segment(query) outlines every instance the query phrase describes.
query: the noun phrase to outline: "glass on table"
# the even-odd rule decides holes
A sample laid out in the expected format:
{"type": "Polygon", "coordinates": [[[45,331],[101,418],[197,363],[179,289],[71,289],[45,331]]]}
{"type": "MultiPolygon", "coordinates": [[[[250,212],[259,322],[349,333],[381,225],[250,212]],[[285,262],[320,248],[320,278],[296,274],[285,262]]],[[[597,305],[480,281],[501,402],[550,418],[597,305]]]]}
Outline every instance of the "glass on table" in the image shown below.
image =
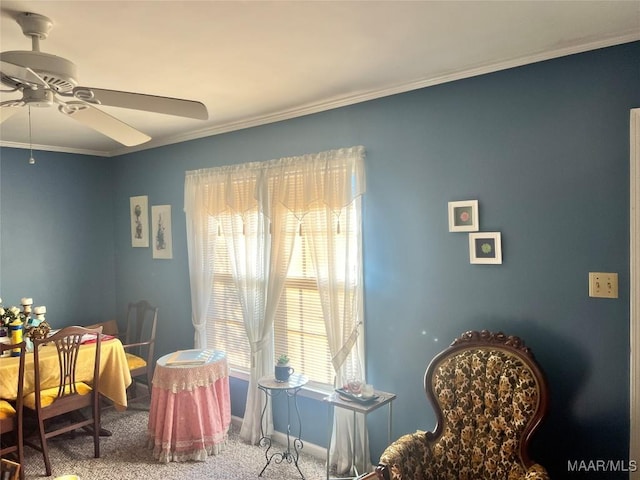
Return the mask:
{"type": "Polygon", "coordinates": [[[352,378],[347,381],[347,391],[353,395],[360,395],[362,391],[362,381],[356,378],[352,378]]]}
{"type": "Polygon", "coordinates": [[[373,385],[369,384],[365,384],[362,386],[361,393],[362,397],[366,399],[374,396],[374,389],[373,385]]]}

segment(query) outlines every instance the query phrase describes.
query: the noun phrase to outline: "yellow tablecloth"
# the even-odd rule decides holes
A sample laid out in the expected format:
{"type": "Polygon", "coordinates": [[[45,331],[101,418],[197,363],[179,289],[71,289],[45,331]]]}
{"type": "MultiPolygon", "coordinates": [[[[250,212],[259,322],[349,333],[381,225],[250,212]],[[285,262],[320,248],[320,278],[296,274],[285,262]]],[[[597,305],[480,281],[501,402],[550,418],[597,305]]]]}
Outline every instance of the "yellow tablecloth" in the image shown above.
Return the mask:
{"type": "MultiPolygon", "coordinates": [[[[120,340],[116,339],[102,341],[100,364],[100,393],[112,401],[118,410],[124,410],[127,406],[126,388],[132,383],[124,349],[120,340]]],[[[17,395],[17,378],[19,357],[0,357],[0,398],[15,399],[17,395]]],[[[58,385],[59,379],[59,372],[56,347],[48,345],[43,345],[40,350],[41,376],[44,388],[54,387],[58,385]]],[[[86,381],[92,378],[93,370],[93,360],[95,353],[95,343],[80,346],[75,378],[79,381],[86,381]]],[[[24,396],[35,391],[34,372],[34,358],[33,353],[26,353],[25,363],[24,396]]]]}

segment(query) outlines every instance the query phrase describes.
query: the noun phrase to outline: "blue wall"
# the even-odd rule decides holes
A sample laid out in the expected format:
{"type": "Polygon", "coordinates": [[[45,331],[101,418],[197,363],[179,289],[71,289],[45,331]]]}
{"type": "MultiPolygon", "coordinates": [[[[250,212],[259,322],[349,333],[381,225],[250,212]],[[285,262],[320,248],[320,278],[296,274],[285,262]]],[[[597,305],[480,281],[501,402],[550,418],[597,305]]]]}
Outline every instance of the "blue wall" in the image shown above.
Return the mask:
{"type": "MultiPolygon", "coordinates": [[[[380,389],[399,394],[394,406],[394,435],[433,427],[435,417],[423,391],[422,380],[427,363],[456,336],[469,329],[495,329],[524,337],[547,373],[551,390],[551,413],[535,438],[535,456],[557,478],[566,478],[567,460],[628,458],[629,426],[629,109],[640,106],[640,43],[636,42],[432,87],[296,119],[108,159],[41,153],[37,166],[28,167],[24,151],[1,150],[2,297],[18,297],[27,293],[57,312],[55,322],[83,317],[77,294],[90,299],[96,316],[122,315],[126,302],[144,297],[160,307],[157,355],[192,345],[183,194],[184,170],[277,158],[354,145],[366,146],[367,190],[364,200],[364,237],[366,333],[369,381],[380,389]],[[129,196],[149,195],[149,205],[172,204],[174,260],[153,260],[151,250],[130,247],[129,196]],[[467,234],[448,232],[447,201],[479,199],[481,230],[502,232],[504,261],[502,265],[469,265],[467,234]],[[620,298],[613,300],[588,298],[588,271],[619,272],[620,298]],[[60,213],[47,237],[14,229],[21,217],[44,222],[54,210],[60,213]],[[37,264],[63,263],[55,275],[35,275],[37,264]],[[51,182],[46,192],[33,188],[35,175],[51,182]]],[[[326,444],[326,406],[305,398],[302,407],[305,439],[317,444],[326,444]]],[[[370,415],[372,454],[375,460],[386,444],[386,416],[370,415]]],[[[233,414],[243,413],[246,383],[232,381],[233,414]]]]}
{"type": "Polygon", "coordinates": [[[114,182],[113,163],[108,159],[59,153],[35,151],[36,165],[28,165],[29,151],[3,148],[0,152],[0,295],[5,306],[18,305],[22,297],[33,297],[35,305],[47,305],[47,321],[54,325],[87,324],[111,318],[116,307],[115,286],[116,259],[113,238],[114,227],[113,186],[114,182]]]}

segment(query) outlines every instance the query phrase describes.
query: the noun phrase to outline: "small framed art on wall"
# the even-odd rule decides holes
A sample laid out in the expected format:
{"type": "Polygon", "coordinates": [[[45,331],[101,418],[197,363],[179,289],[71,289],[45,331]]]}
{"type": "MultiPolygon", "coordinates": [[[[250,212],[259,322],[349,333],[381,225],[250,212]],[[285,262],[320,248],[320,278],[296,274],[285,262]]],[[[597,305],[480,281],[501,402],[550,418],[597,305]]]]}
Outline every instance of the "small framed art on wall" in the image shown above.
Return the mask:
{"type": "Polygon", "coordinates": [[[171,210],[171,205],[158,205],[156,206],[152,206],[152,224],[154,241],[153,242],[153,259],[172,259],[172,233],[171,210]]]}
{"type": "Polygon", "coordinates": [[[131,237],[132,243],[132,247],[149,247],[149,228],[148,205],[148,196],[135,196],[130,198],[131,237]]]}
{"type": "Polygon", "coordinates": [[[502,264],[501,232],[478,232],[478,233],[469,233],[470,264],[502,264]]]}
{"type": "Polygon", "coordinates": [[[448,202],[449,232],[474,232],[479,230],[478,200],[469,200],[467,201],[458,201],[448,202]]]}

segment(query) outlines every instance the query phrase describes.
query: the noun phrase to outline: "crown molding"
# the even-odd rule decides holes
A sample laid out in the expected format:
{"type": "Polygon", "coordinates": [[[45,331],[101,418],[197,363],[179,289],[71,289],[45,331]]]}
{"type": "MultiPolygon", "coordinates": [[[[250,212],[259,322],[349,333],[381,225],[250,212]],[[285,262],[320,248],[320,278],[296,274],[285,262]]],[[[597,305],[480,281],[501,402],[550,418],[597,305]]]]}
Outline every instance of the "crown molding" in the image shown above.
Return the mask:
{"type": "Polygon", "coordinates": [[[38,160],[36,155],[38,151],[42,151],[66,153],[82,155],[86,155],[102,157],[111,157],[112,155],[108,152],[97,150],[79,149],[77,148],[63,147],[35,144],[31,145],[23,143],[3,141],[0,140],[0,147],[14,148],[19,149],[34,150],[34,157],[38,160]]]}
{"type": "Polygon", "coordinates": [[[258,116],[240,121],[231,122],[154,142],[153,140],[141,146],[124,149],[113,153],[117,155],[183,142],[278,122],[348,106],[402,93],[473,77],[571,55],[632,42],[640,40],[640,32],[631,32],[624,35],[596,41],[576,46],[567,47],[503,61],[434,78],[425,78],[414,81],[380,89],[362,92],[321,102],[311,104],[268,115],[258,116]]]}
{"type": "MultiPolygon", "coordinates": [[[[132,153],[241,130],[306,116],[411,91],[527,65],[557,58],[623,44],[640,40],[640,32],[633,31],[621,35],[595,41],[532,54],[527,56],[504,60],[466,70],[435,77],[424,78],[379,89],[361,92],[305,105],[267,115],[256,116],[239,121],[228,122],[220,125],[147,142],[136,147],[120,147],[107,151],[99,151],[72,149],[60,147],[38,146],[39,150],[52,151],[109,157],[114,157],[132,153]]],[[[28,145],[0,141],[0,147],[29,148],[28,145]]]]}

